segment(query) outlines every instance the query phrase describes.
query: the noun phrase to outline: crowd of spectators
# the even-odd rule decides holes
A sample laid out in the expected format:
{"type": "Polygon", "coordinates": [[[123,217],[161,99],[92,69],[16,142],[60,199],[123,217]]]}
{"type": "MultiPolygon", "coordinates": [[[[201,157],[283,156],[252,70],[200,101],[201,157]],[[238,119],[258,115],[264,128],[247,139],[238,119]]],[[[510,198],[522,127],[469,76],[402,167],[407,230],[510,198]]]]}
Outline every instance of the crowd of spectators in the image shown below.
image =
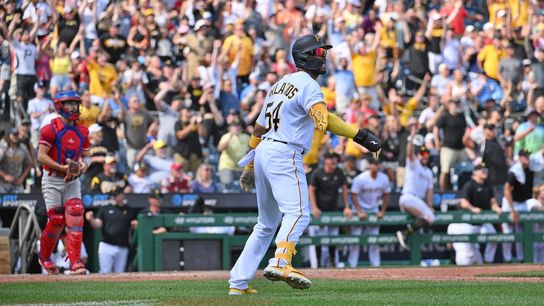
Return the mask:
{"type": "MultiPolygon", "coordinates": [[[[92,164],[83,179],[83,191],[106,193],[121,189],[126,192],[147,193],[158,189],[164,192],[231,192],[240,190],[237,182],[241,172],[236,162],[248,151],[248,138],[270,87],[284,75],[296,71],[289,48],[297,37],[310,33],[322,36],[334,47],[328,58],[328,73],[319,78],[328,108],[355,126],[368,129],[382,138],[381,166],[389,177],[393,190],[400,190],[403,184],[407,140],[412,126],[417,125],[418,133],[411,141],[430,150],[437,190],[444,191],[458,188],[464,172],[471,171],[469,161],[481,155],[489,167],[490,178],[499,191],[507,180],[507,170],[522,149],[534,154],[544,149],[544,2],[533,0],[402,0],[321,0],[305,1],[283,0],[166,0],[4,0],[0,9],[0,110],[3,121],[17,128],[7,129],[0,144],[0,192],[30,192],[42,173],[35,157],[40,128],[56,115],[50,98],[59,90],[72,89],[80,92],[82,99],[80,122],[90,129],[92,164]]],[[[312,149],[304,159],[308,173],[317,167],[325,153],[333,151],[362,171],[368,166],[366,150],[351,141],[315,132],[312,149]]],[[[543,173],[535,173],[535,183],[543,180],[543,173]]]]}

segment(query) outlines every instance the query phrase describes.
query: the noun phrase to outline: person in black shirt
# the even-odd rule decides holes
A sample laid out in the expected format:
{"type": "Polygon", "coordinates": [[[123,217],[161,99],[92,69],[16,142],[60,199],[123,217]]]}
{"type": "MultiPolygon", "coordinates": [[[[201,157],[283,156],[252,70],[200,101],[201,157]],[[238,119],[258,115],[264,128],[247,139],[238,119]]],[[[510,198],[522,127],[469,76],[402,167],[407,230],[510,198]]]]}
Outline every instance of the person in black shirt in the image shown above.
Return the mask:
{"type": "Polygon", "coordinates": [[[485,140],[477,149],[475,143],[469,137],[465,143],[468,148],[477,150],[482,158],[482,161],[488,166],[489,172],[489,179],[490,183],[493,187],[493,191],[496,199],[502,199],[503,195],[503,187],[507,180],[507,171],[508,167],[505,152],[503,148],[498,141],[496,137],[496,127],[492,124],[484,124],[484,134],[485,140]]]}
{"type": "Polygon", "coordinates": [[[100,273],[120,273],[125,271],[128,255],[129,240],[130,230],[136,228],[137,224],[136,215],[134,211],[126,205],[126,201],[124,193],[120,192],[112,193],[112,199],[115,204],[100,207],[96,219],[92,211],[86,212],[86,218],[94,229],[102,229],[102,239],[99,245],[99,252],[98,250],[99,259],[100,273]]]}
{"type": "MultiPolygon", "coordinates": [[[[348,189],[345,177],[341,169],[337,168],[338,158],[337,154],[326,154],[324,158],[324,163],[323,168],[318,169],[312,174],[309,186],[309,196],[313,218],[320,218],[322,211],[329,212],[333,212],[338,211],[338,202],[339,190],[342,189],[342,200],[344,204],[344,215],[349,218],[353,216],[348,200],[348,189]]],[[[335,247],[321,246],[321,266],[329,266],[329,262],[338,263],[338,255],[335,247]]],[[[322,226],[315,232],[315,228],[310,231],[310,235],[330,235],[334,236],[339,234],[339,226],[322,226]]]]}
{"type": "Polygon", "coordinates": [[[82,186],[86,187],[91,185],[91,180],[96,176],[103,171],[103,166],[105,159],[108,154],[107,148],[102,145],[103,134],[102,133],[102,129],[99,124],[93,123],[89,128],[89,141],[91,146],[89,151],[91,162],[85,174],[82,186]]]}
{"type": "Polygon", "coordinates": [[[119,34],[120,23],[116,22],[111,25],[108,32],[100,37],[100,40],[103,47],[109,55],[109,62],[115,65],[120,58],[126,53],[128,46],[127,42],[125,38],[119,34]]]}
{"type": "MultiPolygon", "coordinates": [[[[417,79],[423,80],[425,74],[429,72],[429,62],[428,53],[430,50],[429,42],[425,35],[424,31],[417,31],[413,40],[408,50],[409,54],[409,59],[406,66],[410,69],[410,75],[417,79]]],[[[408,77],[406,84],[407,89],[416,91],[420,85],[412,79],[408,77]]]]}
{"type": "Polygon", "coordinates": [[[64,14],[58,16],[58,22],[56,28],[57,35],[58,39],[58,44],[64,42],[67,46],[71,46],[74,39],[78,33],[80,29],[80,19],[78,14],[71,6],[66,6],[63,12],[64,14]]]}
{"type": "Polygon", "coordinates": [[[440,150],[440,177],[439,179],[440,191],[444,192],[448,185],[447,181],[450,170],[456,163],[467,159],[467,155],[464,149],[463,138],[467,125],[465,120],[465,116],[459,105],[460,100],[450,100],[448,103],[448,111],[443,114],[438,120],[434,129],[434,135],[435,147],[440,150]],[[439,137],[439,132],[441,129],[443,133],[443,138],[439,137]]]}
{"type": "MultiPolygon", "coordinates": [[[[149,206],[141,211],[139,214],[149,216],[149,217],[156,216],[160,214],[165,214],[172,213],[167,209],[162,206],[162,198],[160,194],[159,194],[157,189],[157,192],[153,192],[148,196],[148,200],[149,206]]],[[[153,229],[153,234],[160,234],[168,231],[165,227],[161,226],[153,229]]]]}
{"type": "MultiPolygon", "coordinates": [[[[472,179],[465,184],[462,188],[460,196],[461,197],[460,208],[464,210],[467,210],[473,213],[478,214],[482,211],[492,210],[498,214],[502,214],[502,211],[498,204],[494,194],[493,189],[488,179],[489,169],[487,165],[478,158],[473,171],[472,179]]],[[[471,233],[488,234],[494,234],[497,232],[491,223],[485,223],[480,225],[471,225],[471,233]]],[[[485,263],[490,263],[494,261],[497,245],[496,243],[487,243],[485,248],[484,259],[485,263]]],[[[459,265],[459,259],[463,257],[471,257],[470,251],[468,254],[460,254],[460,252],[456,250],[456,256],[459,265]]],[[[477,253],[477,257],[481,259],[481,255],[479,250],[479,246],[476,243],[477,249],[473,253],[477,253]]],[[[481,263],[480,259],[477,263],[481,263]]]]}
{"type": "Polygon", "coordinates": [[[175,161],[181,164],[187,165],[187,170],[193,173],[195,173],[202,161],[203,154],[202,153],[202,148],[199,139],[199,131],[203,128],[201,127],[202,117],[199,115],[192,115],[192,112],[187,108],[183,108],[180,113],[180,120],[175,125],[177,143],[174,156],[175,161]]]}
{"type": "Polygon", "coordinates": [[[89,188],[89,192],[94,193],[107,193],[120,191],[123,192],[131,192],[131,187],[128,183],[127,175],[123,174],[117,172],[117,161],[115,157],[111,156],[106,156],[104,159],[103,168],[103,172],[98,174],[91,179],[89,188]]]}
{"type": "Polygon", "coordinates": [[[15,18],[16,15],[19,15],[22,19],[23,13],[23,12],[20,8],[16,8],[17,4],[17,0],[8,0],[4,2],[4,6],[5,7],[1,8],[4,12],[4,16],[3,20],[5,23],[5,28],[8,29],[11,24],[11,23],[15,18]]]}
{"type": "MultiPolygon", "coordinates": [[[[502,229],[504,234],[509,234],[514,232],[518,233],[522,231],[522,227],[519,223],[518,211],[527,211],[527,200],[531,199],[535,173],[544,170],[544,147],[542,150],[531,155],[527,150],[523,149],[518,152],[518,161],[509,169],[508,178],[504,190],[504,197],[502,203],[502,209],[506,212],[510,212],[510,217],[514,224],[502,223],[502,229]]],[[[503,258],[506,263],[512,260],[512,243],[503,243],[502,247],[503,251],[503,258]]],[[[524,256],[522,243],[516,243],[516,256],[519,261],[523,261],[524,256]]]]}

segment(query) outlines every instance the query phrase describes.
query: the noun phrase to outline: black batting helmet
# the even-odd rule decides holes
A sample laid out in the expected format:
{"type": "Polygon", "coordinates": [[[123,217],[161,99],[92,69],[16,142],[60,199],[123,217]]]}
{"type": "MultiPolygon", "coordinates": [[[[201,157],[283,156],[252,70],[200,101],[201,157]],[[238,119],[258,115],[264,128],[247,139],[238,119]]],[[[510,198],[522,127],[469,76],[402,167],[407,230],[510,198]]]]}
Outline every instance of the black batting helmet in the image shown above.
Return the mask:
{"type": "Polygon", "coordinates": [[[292,50],[292,54],[296,67],[314,72],[320,74],[324,74],[326,71],[325,65],[326,57],[326,51],[316,55],[314,50],[321,49],[327,50],[332,48],[332,45],[326,44],[323,38],[317,35],[308,34],[297,39],[294,44],[292,50]]]}

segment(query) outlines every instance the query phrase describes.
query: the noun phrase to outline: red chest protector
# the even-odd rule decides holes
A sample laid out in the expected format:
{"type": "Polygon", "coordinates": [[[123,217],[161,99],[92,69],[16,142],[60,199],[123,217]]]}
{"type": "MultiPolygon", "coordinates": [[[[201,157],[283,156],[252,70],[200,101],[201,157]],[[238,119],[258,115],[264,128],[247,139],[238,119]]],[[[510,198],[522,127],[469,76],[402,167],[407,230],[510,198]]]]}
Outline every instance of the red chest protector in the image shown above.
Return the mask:
{"type": "Polygon", "coordinates": [[[66,159],[79,160],[85,145],[88,141],[87,137],[88,131],[85,127],[79,124],[72,126],[64,123],[61,118],[56,118],[51,121],[51,127],[55,136],[53,145],[50,151],[50,156],[58,163],[62,165],[65,164],[66,159]]]}

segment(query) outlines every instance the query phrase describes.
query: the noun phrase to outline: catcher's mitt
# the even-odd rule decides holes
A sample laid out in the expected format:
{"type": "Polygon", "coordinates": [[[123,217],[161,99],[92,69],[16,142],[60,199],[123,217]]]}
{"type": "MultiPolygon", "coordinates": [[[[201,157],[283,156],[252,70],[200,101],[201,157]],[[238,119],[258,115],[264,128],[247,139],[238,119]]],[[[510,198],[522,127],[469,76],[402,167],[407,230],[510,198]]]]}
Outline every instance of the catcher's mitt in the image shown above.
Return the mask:
{"type": "Polygon", "coordinates": [[[68,171],[66,177],[65,175],[65,180],[66,182],[71,181],[77,178],[81,173],[80,163],[76,161],[69,159],[68,160],[67,158],[66,163],[68,166],[68,171]]]}

